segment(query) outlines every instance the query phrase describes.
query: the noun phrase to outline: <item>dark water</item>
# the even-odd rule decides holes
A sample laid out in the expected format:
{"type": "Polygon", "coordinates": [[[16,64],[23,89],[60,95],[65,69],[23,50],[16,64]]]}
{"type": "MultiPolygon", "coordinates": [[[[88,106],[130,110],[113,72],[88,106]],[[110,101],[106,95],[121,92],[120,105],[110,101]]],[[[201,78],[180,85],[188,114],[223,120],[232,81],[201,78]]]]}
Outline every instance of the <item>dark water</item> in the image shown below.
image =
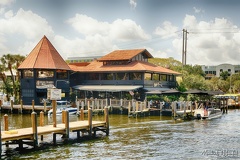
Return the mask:
{"type": "MultiPolygon", "coordinates": [[[[43,150],[20,154],[17,152],[8,156],[4,150],[2,158],[17,159],[98,159],[161,159],[165,160],[174,159],[187,159],[191,160],[208,159],[240,159],[240,110],[230,110],[228,114],[223,115],[221,118],[210,120],[177,121],[176,121],[169,117],[164,117],[160,116],[139,118],[129,118],[125,115],[110,115],[110,134],[107,138],[104,133],[99,132],[99,138],[92,140],[83,141],[74,143],[49,147],[43,150]]],[[[30,115],[9,115],[10,128],[30,127],[30,115]]],[[[51,124],[53,119],[45,117],[45,123],[51,124]]],[[[103,120],[104,116],[95,116],[93,120],[103,120]]],[[[44,140],[51,141],[52,137],[45,137],[44,140]]],[[[76,134],[69,135],[72,139],[76,138],[76,134]]],[[[71,120],[77,120],[78,118],[74,116],[71,116],[71,120]]]]}

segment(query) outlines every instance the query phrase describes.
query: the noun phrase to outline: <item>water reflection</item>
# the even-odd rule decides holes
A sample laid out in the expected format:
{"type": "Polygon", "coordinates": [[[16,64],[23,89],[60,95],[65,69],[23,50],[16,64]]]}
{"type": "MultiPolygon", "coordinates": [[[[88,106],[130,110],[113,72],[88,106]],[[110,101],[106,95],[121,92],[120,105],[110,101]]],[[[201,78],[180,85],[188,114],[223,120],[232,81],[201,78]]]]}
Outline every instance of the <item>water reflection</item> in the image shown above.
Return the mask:
{"type": "MultiPolygon", "coordinates": [[[[153,117],[129,118],[125,115],[110,115],[110,134],[107,138],[104,133],[99,133],[99,138],[91,140],[79,142],[67,145],[63,145],[55,147],[51,147],[46,150],[19,155],[18,159],[99,159],[217,159],[222,158],[223,155],[212,154],[216,152],[233,151],[237,151],[233,158],[239,159],[238,150],[240,146],[240,139],[238,135],[240,130],[239,126],[240,120],[240,112],[237,110],[233,110],[219,119],[209,120],[177,121],[174,120],[170,117],[157,116],[153,117]]],[[[16,128],[27,127],[31,126],[30,120],[31,116],[29,115],[22,115],[9,115],[9,127],[16,128]]],[[[45,117],[45,124],[52,124],[52,117],[45,117]]],[[[104,120],[104,116],[94,116],[92,120],[104,120]]],[[[80,118],[75,116],[70,116],[70,121],[74,121],[80,118]]],[[[225,155],[225,159],[230,158],[230,155],[225,155]]],[[[57,118],[59,124],[61,121],[61,117],[57,118]]],[[[72,134],[71,137],[76,138],[76,134],[72,134]]],[[[14,154],[11,158],[16,158],[14,154]]]]}

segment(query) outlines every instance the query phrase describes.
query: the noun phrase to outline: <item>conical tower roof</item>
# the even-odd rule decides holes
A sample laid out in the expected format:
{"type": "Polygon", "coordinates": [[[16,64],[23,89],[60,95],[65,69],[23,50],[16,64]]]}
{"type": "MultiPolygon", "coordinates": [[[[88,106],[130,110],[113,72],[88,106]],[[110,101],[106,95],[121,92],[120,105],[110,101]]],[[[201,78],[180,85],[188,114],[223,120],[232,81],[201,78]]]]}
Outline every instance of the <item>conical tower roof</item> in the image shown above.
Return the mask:
{"type": "Polygon", "coordinates": [[[51,43],[45,35],[30,53],[27,57],[18,68],[19,69],[54,69],[71,70],[67,63],[64,60],[60,55],[58,52],[51,43]]]}

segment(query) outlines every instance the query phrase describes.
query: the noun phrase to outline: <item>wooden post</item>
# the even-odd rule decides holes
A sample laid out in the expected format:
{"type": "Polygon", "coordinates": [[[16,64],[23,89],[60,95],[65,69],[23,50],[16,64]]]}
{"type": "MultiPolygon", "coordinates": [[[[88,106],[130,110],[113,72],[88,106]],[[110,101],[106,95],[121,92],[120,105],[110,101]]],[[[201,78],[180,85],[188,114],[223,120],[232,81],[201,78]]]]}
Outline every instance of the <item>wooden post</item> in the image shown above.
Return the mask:
{"type": "Polygon", "coordinates": [[[34,113],[34,100],[32,100],[32,110],[34,113]]]}
{"type": "Polygon", "coordinates": [[[109,133],[109,114],[108,107],[105,107],[104,113],[105,111],[104,115],[105,114],[106,130],[106,134],[108,137],[109,133]]]}
{"type": "Polygon", "coordinates": [[[52,104],[53,114],[52,113],[53,119],[53,127],[57,127],[56,113],[56,100],[52,100],[52,104]]]}
{"type": "Polygon", "coordinates": [[[38,139],[37,124],[37,116],[36,112],[32,112],[31,116],[32,122],[32,127],[34,142],[33,141],[34,148],[36,148],[38,144],[38,139]]]}
{"type": "Polygon", "coordinates": [[[176,117],[177,104],[177,102],[175,100],[173,103],[173,108],[174,112],[173,110],[173,116],[176,117]]]}
{"type": "MultiPolygon", "coordinates": [[[[8,124],[8,115],[6,113],[4,116],[4,131],[8,131],[9,130],[8,127],[9,129],[8,124]]],[[[9,147],[8,143],[6,143],[6,147],[9,147]]],[[[7,142],[8,142],[8,141],[7,140],[7,142]]]]}
{"type": "Polygon", "coordinates": [[[128,115],[130,115],[131,111],[131,102],[129,100],[128,107],[128,115]]]}
{"type": "Polygon", "coordinates": [[[64,115],[65,120],[64,120],[66,132],[66,138],[69,138],[69,134],[70,130],[69,125],[69,113],[70,112],[66,111],[64,113],[65,117],[64,115]]]}
{"type": "Polygon", "coordinates": [[[65,119],[66,117],[65,118],[66,114],[66,111],[64,109],[62,112],[62,123],[65,123],[65,119]]]}
{"type": "Polygon", "coordinates": [[[90,102],[89,100],[87,104],[89,110],[90,107],[90,102]]]}
{"type": "Polygon", "coordinates": [[[10,101],[11,109],[11,114],[13,111],[13,100],[10,101]]]}
{"type": "Polygon", "coordinates": [[[77,105],[76,103],[77,109],[77,113],[79,113],[79,103],[81,102],[77,101],[76,100],[77,105]]]}
{"type": "Polygon", "coordinates": [[[92,110],[90,107],[88,110],[88,118],[89,132],[89,136],[92,136],[92,110]]]}
{"type": "Polygon", "coordinates": [[[9,126],[8,125],[8,115],[6,113],[4,116],[4,131],[8,131],[9,126]]]}
{"type": "Polygon", "coordinates": [[[85,106],[84,101],[82,101],[81,104],[81,109],[82,107],[84,111],[84,104],[85,106]]]}
{"type": "Polygon", "coordinates": [[[23,100],[21,98],[20,103],[20,111],[22,114],[23,106],[23,100]]]}
{"type": "MultiPolygon", "coordinates": [[[[40,113],[40,126],[44,126],[44,112],[42,110],[40,113]]],[[[43,135],[41,135],[41,141],[43,141],[43,135]]]]}
{"type": "Polygon", "coordinates": [[[2,127],[0,122],[0,158],[1,160],[2,147],[2,139],[1,134],[2,136],[1,131],[1,127],[2,127]]]}
{"type": "Polygon", "coordinates": [[[81,112],[80,115],[80,120],[83,121],[84,121],[84,109],[82,107],[80,111],[81,112]]]}
{"type": "Polygon", "coordinates": [[[44,101],[44,113],[48,112],[46,110],[46,101],[44,101]]]}
{"type": "Polygon", "coordinates": [[[44,126],[44,112],[42,110],[40,113],[40,126],[44,126]]]}

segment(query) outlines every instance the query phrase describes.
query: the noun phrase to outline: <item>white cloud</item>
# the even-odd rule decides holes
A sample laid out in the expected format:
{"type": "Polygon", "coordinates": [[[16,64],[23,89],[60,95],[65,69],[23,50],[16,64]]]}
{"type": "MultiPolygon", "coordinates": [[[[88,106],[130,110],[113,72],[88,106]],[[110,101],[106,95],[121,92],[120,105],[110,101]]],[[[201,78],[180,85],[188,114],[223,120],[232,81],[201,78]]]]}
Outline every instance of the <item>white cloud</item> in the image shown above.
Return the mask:
{"type": "Polygon", "coordinates": [[[0,15],[1,15],[5,12],[5,8],[0,8],[0,15]]]}
{"type": "Polygon", "coordinates": [[[75,17],[71,18],[66,22],[71,25],[72,25],[73,28],[80,33],[86,36],[99,34],[99,35],[103,36],[107,36],[112,39],[117,40],[123,40],[142,39],[148,39],[149,37],[150,36],[146,34],[142,28],[133,21],[129,19],[123,19],[125,20],[119,19],[115,20],[113,23],[97,21],[97,20],[87,16],[86,15],[76,14],[75,17]]]}
{"type": "MultiPolygon", "coordinates": [[[[222,18],[216,18],[210,21],[198,21],[195,16],[186,15],[184,21],[183,28],[187,29],[189,33],[187,43],[187,64],[195,64],[216,65],[222,63],[239,64],[240,58],[238,55],[240,54],[240,34],[239,36],[240,31],[237,26],[236,26],[226,19],[222,18]]],[[[182,37],[173,40],[173,45],[179,55],[181,55],[182,51],[182,37]]]]}
{"type": "Polygon", "coordinates": [[[13,12],[14,11],[10,10],[9,11],[5,13],[5,18],[8,19],[12,17],[13,17],[13,12]]]}
{"type": "Polygon", "coordinates": [[[0,24],[4,24],[5,25],[0,25],[0,35],[5,39],[4,41],[0,41],[0,46],[5,46],[4,52],[0,52],[2,53],[7,52],[14,53],[20,53],[24,55],[28,54],[33,48],[31,42],[28,41],[34,41],[38,40],[39,41],[43,36],[44,35],[52,35],[53,31],[51,27],[45,19],[36,14],[31,11],[26,11],[22,9],[19,9],[15,15],[12,10],[7,11],[3,13],[5,16],[5,18],[0,18],[0,24]],[[24,45],[17,48],[19,49],[14,49],[13,44],[16,45],[16,44],[20,45],[24,45]],[[9,49],[6,51],[6,47],[9,49]]]}
{"type": "Polygon", "coordinates": [[[129,2],[131,6],[132,9],[135,9],[137,5],[137,0],[130,0],[130,2],[129,2]]]}
{"type": "Polygon", "coordinates": [[[204,13],[205,11],[199,8],[193,7],[195,13],[204,13]]]}
{"type": "Polygon", "coordinates": [[[69,24],[78,32],[84,36],[82,39],[78,38],[71,40],[65,38],[61,36],[55,36],[56,43],[60,46],[61,50],[65,56],[67,52],[69,57],[76,56],[89,56],[89,54],[102,55],[120,47],[117,46],[124,42],[130,42],[138,40],[147,40],[151,37],[145,33],[143,29],[133,21],[129,19],[117,19],[111,23],[107,22],[102,22],[90,17],[84,15],[76,14],[75,17],[71,18],[66,21],[69,24]],[[60,45],[61,43],[66,45],[60,45]],[[81,55],[77,55],[80,53],[81,55]]]}
{"type": "Polygon", "coordinates": [[[1,0],[0,2],[0,6],[3,5],[8,5],[12,4],[15,0],[1,0]]]}
{"type": "Polygon", "coordinates": [[[167,21],[163,22],[163,27],[158,27],[156,28],[154,33],[157,35],[161,36],[163,39],[175,37],[177,37],[177,35],[178,27],[172,25],[171,22],[167,21]]]}

